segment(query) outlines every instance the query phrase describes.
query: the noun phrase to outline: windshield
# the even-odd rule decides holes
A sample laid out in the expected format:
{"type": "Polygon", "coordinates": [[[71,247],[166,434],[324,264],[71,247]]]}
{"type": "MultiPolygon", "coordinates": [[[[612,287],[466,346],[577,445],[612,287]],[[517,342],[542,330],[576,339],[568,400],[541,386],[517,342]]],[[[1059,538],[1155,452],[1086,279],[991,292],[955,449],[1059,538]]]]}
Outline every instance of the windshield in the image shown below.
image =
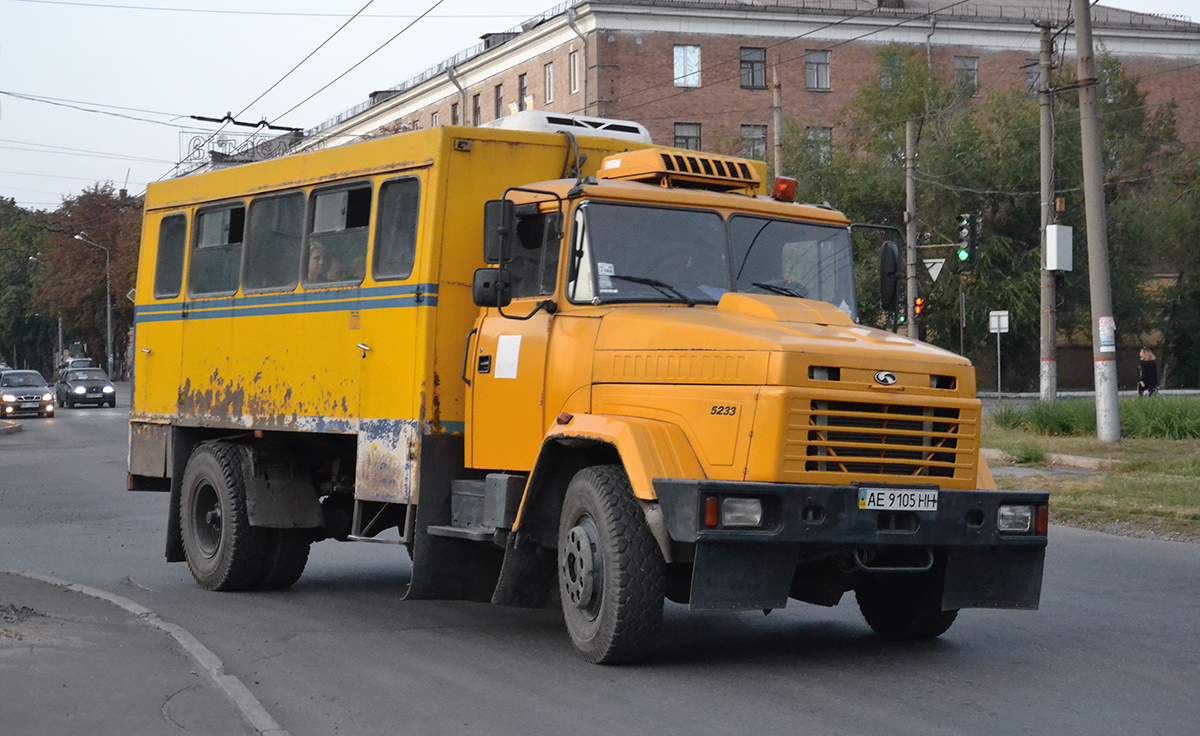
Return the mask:
{"type": "Polygon", "coordinates": [[[743,215],[730,217],[729,225],[737,291],[783,294],[824,301],[839,307],[853,319],[857,319],[850,232],[845,228],[743,215]]]}
{"type": "Polygon", "coordinates": [[[728,291],[774,294],[827,301],[857,320],[851,241],[848,228],[737,214],[725,221],[717,212],[590,201],[580,205],[575,216],[572,240],[572,276],[567,295],[574,302],[606,303],[659,301],[685,303],[715,303],[728,291]]]}
{"type": "Polygon", "coordinates": [[[70,371],[67,380],[72,381],[84,381],[88,380],[97,381],[107,381],[107,377],[100,369],[89,369],[87,370],[76,370],[70,371]]]}
{"type": "Polygon", "coordinates": [[[659,301],[715,303],[731,287],[723,219],[715,212],[590,202],[581,206],[576,219],[576,256],[583,259],[577,270],[579,276],[569,293],[573,300],[606,303],[637,301],[659,301]]]}
{"type": "Polygon", "coordinates": [[[45,382],[41,375],[35,371],[15,371],[4,374],[0,379],[0,386],[7,387],[33,387],[44,386],[45,382]]]}

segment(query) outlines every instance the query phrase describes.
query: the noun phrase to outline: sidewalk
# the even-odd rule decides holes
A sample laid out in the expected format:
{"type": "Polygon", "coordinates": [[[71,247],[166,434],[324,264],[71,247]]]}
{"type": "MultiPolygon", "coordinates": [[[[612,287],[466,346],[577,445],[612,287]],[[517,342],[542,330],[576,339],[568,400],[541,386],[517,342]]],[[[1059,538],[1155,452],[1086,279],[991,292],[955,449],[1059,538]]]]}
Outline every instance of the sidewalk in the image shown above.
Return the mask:
{"type": "Polygon", "coordinates": [[[266,733],[287,736],[236,678],[225,676],[220,660],[189,634],[129,600],[84,586],[60,584],[0,571],[0,686],[5,694],[0,700],[0,723],[5,736],[30,736],[43,734],[91,736],[127,736],[187,733],[202,736],[230,736],[266,733]]]}

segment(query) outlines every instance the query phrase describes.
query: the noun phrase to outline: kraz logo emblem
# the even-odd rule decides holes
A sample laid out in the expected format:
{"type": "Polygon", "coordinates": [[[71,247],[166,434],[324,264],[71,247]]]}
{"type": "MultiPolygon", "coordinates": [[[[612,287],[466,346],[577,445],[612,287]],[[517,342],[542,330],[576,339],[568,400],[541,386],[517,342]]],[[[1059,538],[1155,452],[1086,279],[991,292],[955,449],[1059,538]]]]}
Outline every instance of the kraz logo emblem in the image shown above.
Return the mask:
{"type": "Polygon", "coordinates": [[[897,376],[893,373],[889,371],[878,371],[874,377],[875,381],[880,384],[886,386],[890,386],[896,384],[898,380],[897,376]]]}

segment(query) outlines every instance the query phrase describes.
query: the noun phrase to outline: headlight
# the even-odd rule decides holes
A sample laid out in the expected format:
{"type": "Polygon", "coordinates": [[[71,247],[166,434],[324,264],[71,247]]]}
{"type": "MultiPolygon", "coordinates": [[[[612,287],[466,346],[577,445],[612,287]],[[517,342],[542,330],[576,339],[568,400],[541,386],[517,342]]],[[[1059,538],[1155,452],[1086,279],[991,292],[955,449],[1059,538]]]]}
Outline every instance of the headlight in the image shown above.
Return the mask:
{"type": "Polygon", "coordinates": [[[78,386],[73,389],[73,393],[77,394],[81,394],[81,395],[86,393],[86,388],[82,386],[78,386]]]}
{"type": "Polygon", "coordinates": [[[1034,510],[1032,506],[1022,505],[1001,505],[998,510],[997,519],[997,527],[1000,532],[1025,533],[1031,531],[1034,515],[1034,510]]]}
{"type": "Polygon", "coordinates": [[[0,400],[7,402],[14,402],[17,400],[15,395],[11,394],[3,394],[0,398],[0,400]]]}
{"type": "Polygon", "coordinates": [[[42,397],[42,401],[48,401],[46,402],[52,401],[53,397],[51,393],[45,393],[42,397]]]}
{"type": "Polygon", "coordinates": [[[755,498],[745,498],[727,497],[722,500],[721,516],[722,525],[726,527],[758,527],[762,525],[763,515],[761,499],[755,498]]]}
{"type": "Polygon", "coordinates": [[[103,392],[106,393],[111,393],[115,390],[113,386],[106,386],[104,387],[103,388],[103,392]]]}

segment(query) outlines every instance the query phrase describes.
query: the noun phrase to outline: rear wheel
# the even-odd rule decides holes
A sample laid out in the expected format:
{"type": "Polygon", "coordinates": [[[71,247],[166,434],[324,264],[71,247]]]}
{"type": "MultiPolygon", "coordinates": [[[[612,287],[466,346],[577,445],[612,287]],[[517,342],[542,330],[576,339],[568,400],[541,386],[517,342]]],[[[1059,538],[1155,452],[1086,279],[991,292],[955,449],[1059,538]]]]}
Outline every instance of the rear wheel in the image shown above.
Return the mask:
{"type": "Polygon", "coordinates": [[[583,659],[592,663],[605,664],[634,661],[645,657],[650,652],[661,624],[664,600],[665,563],[657,543],[648,529],[641,508],[634,497],[626,474],[620,466],[596,466],[579,471],[568,486],[559,525],[559,584],[566,625],[574,647],[583,659]]]}
{"type": "Polygon", "coordinates": [[[264,555],[267,549],[267,530],[249,526],[241,457],[236,448],[224,443],[212,442],[200,444],[189,458],[182,482],[180,502],[180,523],[184,551],[191,573],[201,587],[211,590],[231,591],[252,589],[260,584],[264,571],[264,555]]]}
{"type": "Polygon", "coordinates": [[[262,589],[273,590],[284,589],[291,586],[301,577],[307,562],[312,541],[312,535],[310,531],[302,529],[267,529],[266,553],[264,557],[262,576],[257,586],[262,589]]]}
{"type": "Polygon", "coordinates": [[[943,611],[941,605],[942,591],[939,576],[925,575],[880,576],[870,580],[855,591],[860,610],[869,626],[878,634],[886,639],[915,641],[935,638],[946,632],[956,620],[958,610],[943,611]]]}

